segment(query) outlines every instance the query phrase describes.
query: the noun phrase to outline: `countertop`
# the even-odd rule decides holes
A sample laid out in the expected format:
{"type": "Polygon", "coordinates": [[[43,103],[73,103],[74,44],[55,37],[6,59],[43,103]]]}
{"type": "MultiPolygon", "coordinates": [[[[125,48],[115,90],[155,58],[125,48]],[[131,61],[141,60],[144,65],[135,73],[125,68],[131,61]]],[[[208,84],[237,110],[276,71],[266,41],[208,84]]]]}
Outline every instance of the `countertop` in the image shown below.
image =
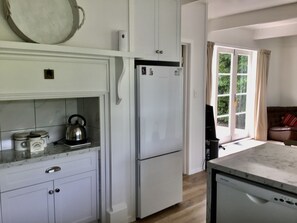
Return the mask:
{"type": "Polygon", "coordinates": [[[99,145],[91,144],[91,145],[80,148],[72,149],[68,146],[61,144],[56,145],[50,144],[45,148],[45,150],[44,151],[36,153],[30,153],[29,151],[25,151],[5,150],[0,152],[0,169],[23,165],[31,163],[49,160],[65,157],[73,155],[81,154],[94,151],[98,151],[100,150],[100,146],[99,145]]]}
{"type": "Polygon", "coordinates": [[[213,170],[223,172],[240,177],[276,188],[297,194],[297,147],[284,146],[270,143],[265,143],[265,144],[240,152],[224,157],[209,161],[208,166],[209,177],[213,170]]]}

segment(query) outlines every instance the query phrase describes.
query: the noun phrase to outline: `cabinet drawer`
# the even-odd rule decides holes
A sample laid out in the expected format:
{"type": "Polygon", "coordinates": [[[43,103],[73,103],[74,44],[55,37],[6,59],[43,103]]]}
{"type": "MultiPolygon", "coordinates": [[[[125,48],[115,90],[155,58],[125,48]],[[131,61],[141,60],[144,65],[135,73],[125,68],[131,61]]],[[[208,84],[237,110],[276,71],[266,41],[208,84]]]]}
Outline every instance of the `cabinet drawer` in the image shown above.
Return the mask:
{"type": "Polygon", "coordinates": [[[41,161],[36,163],[19,166],[0,170],[0,182],[1,192],[14,189],[31,185],[39,183],[57,179],[68,176],[96,169],[97,167],[97,152],[91,152],[78,155],[74,155],[69,157],[46,161],[41,161]],[[54,167],[58,167],[55,173],[54,171],[48,173],[45,171],[54,167]]]}

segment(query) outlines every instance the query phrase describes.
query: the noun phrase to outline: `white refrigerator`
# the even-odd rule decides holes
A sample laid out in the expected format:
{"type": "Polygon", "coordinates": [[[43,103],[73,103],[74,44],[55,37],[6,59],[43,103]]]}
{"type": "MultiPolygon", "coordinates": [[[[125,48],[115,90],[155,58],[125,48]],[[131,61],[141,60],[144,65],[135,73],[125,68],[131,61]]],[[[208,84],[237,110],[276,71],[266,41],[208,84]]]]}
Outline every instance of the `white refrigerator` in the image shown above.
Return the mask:
{"type": "Polygon", "coordinates": [[[183,160],[183,79],[182,69],[180,67],[164,66],[150,66],[138,65],[136,68],[136,90],[137,94],[136,107],[137,127],[136,125],[137,139],[137,210],[137,218],[143,218],[178,203],[182,202],[182,182],[183,160]]]}

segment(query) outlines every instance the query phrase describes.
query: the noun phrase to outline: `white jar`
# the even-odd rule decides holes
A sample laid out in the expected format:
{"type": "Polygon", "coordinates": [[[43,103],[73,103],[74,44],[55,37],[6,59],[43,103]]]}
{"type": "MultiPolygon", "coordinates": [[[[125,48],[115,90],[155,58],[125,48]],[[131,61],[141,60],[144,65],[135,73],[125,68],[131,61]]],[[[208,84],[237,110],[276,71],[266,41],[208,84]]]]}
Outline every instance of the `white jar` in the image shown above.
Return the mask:
{"type": "Polygon", "coordinates": [[[43,147],[46,148],[48,143],[49,135],[47,131],[43,130],[39,130],[35,131],[31,131],[30,134],[36,135],[34,134],[40,135],[42,140],[43,140],[43,147]]]}
{"type": "Polygon", "coordinates": [[[24,132],[20,133],[16,133],[13,135],[14,143],[14,147],[16,151],[24,151],[28,150],[28,147],[27,138],[29,134],[28,132],[24,132]]]}
{"type": "Polygon", "coordinates": [[[43,141],[40,135],[36,134],[30,134],[28,137],[28,146],[31,153],[33,153],[40,152],[44,150],[43,141]]]}

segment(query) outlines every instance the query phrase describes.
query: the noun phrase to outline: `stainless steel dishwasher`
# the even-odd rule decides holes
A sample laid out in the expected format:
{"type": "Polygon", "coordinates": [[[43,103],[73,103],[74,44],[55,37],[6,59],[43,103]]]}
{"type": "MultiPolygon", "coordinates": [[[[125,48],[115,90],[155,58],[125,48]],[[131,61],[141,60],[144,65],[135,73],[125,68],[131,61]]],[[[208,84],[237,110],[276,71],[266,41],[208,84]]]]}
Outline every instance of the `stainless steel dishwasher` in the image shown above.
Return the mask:
{"type": "Polygon", "coordinates": [[[297,223],[297,195],[284,192],[280,190],[277,190],[260,185],[221,174],[216,174],[217,190],[217,199],[216,222],[219,223],[297,223]]]}

